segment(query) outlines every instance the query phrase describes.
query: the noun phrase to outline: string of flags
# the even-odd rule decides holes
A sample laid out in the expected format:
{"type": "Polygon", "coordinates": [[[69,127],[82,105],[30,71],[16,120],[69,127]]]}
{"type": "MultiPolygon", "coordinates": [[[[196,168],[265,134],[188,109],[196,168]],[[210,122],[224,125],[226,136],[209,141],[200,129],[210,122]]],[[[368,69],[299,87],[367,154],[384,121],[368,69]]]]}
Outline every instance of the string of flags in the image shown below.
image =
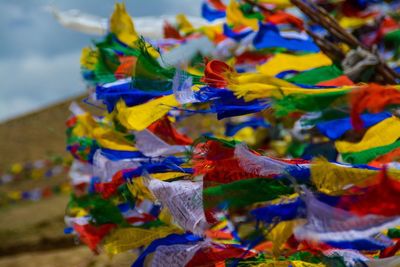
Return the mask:
{"type": "Polygon", "coordinates": [[[0,185],[33,179],[33,180],[37,180],[45,178],[48,179],[63,173],[67,173],[71,164],[72,159],[69,157],[64,158],[59,156],[50,159],[42,160],[37,160],[33,162],[21,163],[15,163],[10,166],[7,170],[0,174],[0,185]]]}
{"type": "Polygon", "coordinates": [[[28,202],[34,202],[39,201],[44,199],[48,199],[56,195],[64,194],[68,195],[72,192],[72,188],[70,184],[64,181],[60,183],[53,186],[48,186],[36,187],[31,189],[25,190],[8,190],[10,191],[0,193],[0,207],[19,203],[28,202]]]}
{"type": "Polygon", "coordinates": [[[5,206],[10,204],[14,204],[26,201],[38,201],[59,194],[69,194],[72,188],[70,184],[64,180],[61,182],[52,186],[46,185],[46,183],[60,176],[66,176],[69,171],[72,159],[69,157],[64,157],[58,156],[50,159],[42,160],[37,160],[33,162],[21,163],[15,163],[11,165],[9,169],[4,172],[0,175],[0,186],[12,185],[5,190],[1,190],[0,195],[0,206],[5,206]],[[44,183],[44,186],[38,186],[24,190],[18,188],[21,186],[14,186],[22,182],[26,182],[28,181],[32,181],[44,183]]]}
{"type": "MultiPolygon", "coordinates": [[[[75,157],[69,173],[73,192],[66,210],[66,234],[74,234],[94,252],[112,255],[132,252],[132,266],[400,266],[400,182],[399,151],[400,123],[398,108],[400,101],[399,72],[400,22],[398,1],[360,1],[234,0],[208,0],[200,7],[206,23],[195,27],[183,13],[163,25],[163,38],[156,39],[140,36],[124,5],[117,2],[103,38],[82,50],[81,65],[82,75],[90,90],[87,102],[103,110],[102,116],[94,116],[76,103],[71,104],[72,115],[67,121],[67,150],[75,157]]],[[[88,20],[74,23],[75,30],[88,24],[88,20]]]]}

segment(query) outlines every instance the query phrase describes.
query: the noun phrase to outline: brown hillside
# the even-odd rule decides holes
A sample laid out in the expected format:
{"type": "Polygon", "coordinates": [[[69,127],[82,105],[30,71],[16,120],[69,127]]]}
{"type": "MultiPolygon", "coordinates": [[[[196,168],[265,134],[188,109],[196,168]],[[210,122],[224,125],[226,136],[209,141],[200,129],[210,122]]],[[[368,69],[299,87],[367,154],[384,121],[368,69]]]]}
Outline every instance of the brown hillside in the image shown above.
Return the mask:
{"type": "Polygon", "coordinates": [[[71,102],[74,101],[80,103],[85,96],[74,97],[39,110],[8,121],[0,124],[0,171],[3,171],[14,163],[23,163],[47,158],[53,155],[66,155],[65,148],[65,122],[70,114],[68,109],[71,102]]]}

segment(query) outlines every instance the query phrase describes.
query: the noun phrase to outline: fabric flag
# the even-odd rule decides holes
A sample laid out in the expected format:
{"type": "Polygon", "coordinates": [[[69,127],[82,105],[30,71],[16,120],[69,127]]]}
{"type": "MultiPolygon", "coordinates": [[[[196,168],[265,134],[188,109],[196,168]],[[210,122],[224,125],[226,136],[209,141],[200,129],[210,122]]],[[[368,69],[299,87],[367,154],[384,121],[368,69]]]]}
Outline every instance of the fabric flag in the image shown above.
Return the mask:
{"type": "Polygon", "coordinates": [[[253,31],[258,31],[259,27],[257,18],[247,18],[242,12],[240,8],[240,6],[238,2],[234,0],[230,0],[226,10],[226,19],[228,24],[234,26],[245,26],[250,27],[253,31]]]}
{"type": "Polygon", "coordinates": [[[202,240],[203,239],[199,237],[191,234],[172,234],[163,238],[157,239],[153,241],[150,245],[146,247],[136,260],[132,265],[132,267],[139,267],[144,266],[145,261],[147,256],[151,253],[155,252],[158,248],[158,247],[165,246],[185,245],[186,244],[194,244],[202,240]]]}
{"type": "MultiPolygon", "coordinates": [[[[339,139],[346,132],[352,129],[351,120],[348,116],[347,118],[338,119],[329,121],[324,121],[316,124],[316,126],[319,131],[330,139],[333,140],[339,139]]],[[[383,113],[371,114],[365,114],[361,115],[361,119],[362,119],[364,123],[364,127],[368,128],[392,116],[389,112],[381,112],[383,113]]]]}
{"type": "Polygon", "coordinates": [[[276,204],[272,203],[264,207],[256,208],[249,212],[258,219],[256,220],[260,220],[268,224],[276,222],[285,221],[289,221],[293,220],[297,218],[305,217],[305,205],[304,201],[300,198],[296,197],[294,200],[290,199],[289,200],[280,202],[276,204]]]}
{"type": "Polygon", "coordinates": [[[94,251],[97,251],[97,248],[100,243],[105,236],[110,233],[111,230],[117,226],[114,224],[103,224],[100,226],[96,226],[88,224],[82,225],[76,224],[74,225],[74,229],[79,235],[81,240],[88,245],[89,248],[94,251]]]}
{"type": "Polygon", "coordinates": [[[362,86],[361,88],[352,91],[349,98],[351,109],[351,118],[352,124],[355,130],[359,130],[363,128],[364,124],[360,116],[362,112],[367,111],[374,113],[382,112],[386,106],[391,105],[395,105],[400,103],[400,93],[395,87],[389,86],[383,86],[375,84],[369,84],[371,85],[362,86]]]}
{"type": "Polygon", "coordinates": [[[152,261],[150,266],[158,267],[162,267],[166,266],[177,267],[185,266],[194,256],[201,248],[207,246],[207,241],[203,241],[195,244],[184,245],[178,244],[179,245],[163,246],[159,246],[154,253],[152,261]]]}
{"type": "Polygon", "coordinates": [[[146,103],[132,107],[127,107],[123,101],[119,101],[116,106],[117,113],[116,116],[120,123],[128,129],[133,130],[140,131],[145,129],[157,120],[163,117],[174,107],[178,106],[179,104],[173,94],[168,96],[164,96],[146,103]]]}
{"type": "Polygon", "coordinates": [[[221,264],[225,264],[225,261],[229,259],[243,259],[255,257],[256,253],[255,252],[239,246],[230,245],[226,245],[212,244],[212,242],[210,247],[199,250],[187,265],[187,267],[191,267],[204,265],[204,261],[205,262],[215,265],[221,264]]]}
{"type": "Polygon", "coordinates": [[[133,22],[131,18],[126,11],[125,5],[121,3],[115,3],[115,10],[110,19],[110,32],[114,33],[121,42],[131,47],[138,38],[138,36],[134,27],[133,22]]]}
{"type": "Polygon", "coordinates": [[[235,147],[235,156],[239,161],[240,166],[246,171],[255,175],[265,176],[282,174],[285,170],[290,164],[269,158],[268,157],[258,156],[254,154],[247,149],[245,144],[240,144],[235,147]]]}
{"type": "Polygon", "coordinates": [[[345,141],[340,140],[335,142],[335,146],[340,153],[347,153],[358,152],[376,147],[379,147],[389,145],[395,142],[400,136],[400,119],[393,116],[382,121],[368,129],[360,142],[356,143],[352,143],[345,141]],[[388,131],[383,135],[379,134],[383,131],[388,131]]]}
{"type": "MultiPolygon", "coordinates": [[[[342,76],[343,72],[335,65],[326,64],[328,65],[309,68],[306,66],[304,67],[308,69],[299,70],[301,71],[292,77],[288,78],[287,81],[297,84],[306,85],[325,85],[323,83],[336,79],[342,76]]],[[[302,57],[319,55],[317,54],[311,54],[309,55],[298,56],[298,59],[301,59],[302,57]]],[[[285,72],[281,72],[278,76],[285,74],[285,72]]],[[[346,85],[353,85],[353,83],[343,84],[346,85]]],[[[331,85],[327,84],[327,86],[337,86],[335,85],[331,85]]],[[[318,64],[317,62],[312,64],[318,64]]],[[[311,64],[310,62],[306,64],[311,64]]]]}
{"type": "MultiPolygon", "coordinates": [[[[260,22],[258,31],[253,41],[253,44],[256,49],[273,48],[284,48],[290,51],[294,51],[313,52],[315,53],[320,51],[319,47],[317,46],[311,38],[306,39],[306,40],[294,38],[287,38],[282,35],[279,30],[275,25],[271,24],[264,24],[260,22]]],[[[253,26],[252,29],[258,29],[253,26]]]]}
{"type": "Polygon", "coordinates": [[[108,255],[112,256],[120,253],[125,251],[137,248],[148,245],[156,239],[162,238],[171,234],[179,232],[180,230],[169,227],[161,227],[153,229],[147,229],[135,228],[121,228],[117,229],[103,241],[103,248],[108,255]]]}
{"type": "Polygon", "coordinates": [[[268,179],[256,178],[254,179],[247,179],[227,184],[206,188],[203,192],[204,204],[205,208],[212,208],[220,205],[235,208],[240,208],[259,202],[273,200],[285,195],[293,194],[293,189],[286,186],[274,179],[268,179]]]}
{"type": "Polygon", "coordinates": [[[146,156],[151,157],[171,155],[175,154],[182,153],[188,150],[187,146],[175,145],[170,145],[165,142],[150,131],[146,129],[142,131],[135,132],[136,143],[136,147],[146,156]]]}
{"type": "MultiPolygon", "coordinates": [[[[333,242],[352,241],[369,238],[383,230],[398,225],[400,222],[400,216],[390,217],[380,216],[374,215],[370,215],[359,217],[347,211],[330,206],[318,200],[308,191],[305,199],[307,210],[307,223],[295,229],[295,237],[300,240],[306,240],[322,242],[333,242]]],[[[391,244],[386,242],[386,247],[391,244]]]]}
{"type": "Polygon", "coordinates": [[[116,82],[103,84],[96,87],[96,98],[103,101],[103,102],[107,107],[108,112],[112,112],[120,99],[123,99],[126,105],[130,107],[148,102],[148,101],[162,96],[169,95],[173,92],[171,90],[159,92],[160,91],[144,91],[134,88],[133,87],[133,83],[131,78],[124,79],[120,79],[116,82]]]}
{"type": "Polygon", "coordinates": [[[112,178],[115,173],[124,169],[130,169],[139,167],[140,165],[138,161],[134,159],[130,159],[112,160],[108,158],[104,155],[99,148],[95,153],[93,159],[93,175],[99,178],[101,182],[109,182],[112,178]]]}
{"type": "Polygon", "coordinates": [[[376,175],[376,178],[367,182],[373,184],[364,188],[353,188],[355,195],[347,196],[343,196],[339,204],[339,206],[347,209],[353,213],[362,216],[370,215],[372,214],[385,216],[389,217],[394,216],[398,216],[400,213],[400,182],[388,176],[388,171],[384,168],[381,172],[376,175]],[[363,193],[361,195],[357,195],[358,191],[363,193]],[[371,201],[375,201],[374,205],[371,205],[371,201]]]}
{"type": "Polygon", "coordinates": [[[258,68],[260,72],[267,75],[274,76],[284,71],[291,70],[300,71],[304,71],[324,66],[330,66],[332,63],[331,59],[322,53],[314,53],[302,55],[294,55],[281,53],[276,55],[269,60],[258,68]]]}
{"type": "Polygon", "coordinates": [[[183,181],[165,182],[150,178],[149,184],[148,186],[152,193],[167,207],[178,224],[186,230],[188,230],[199,235],[203,235],[208,226],[204,215],[202,193],[201,195],[202,187],[202,183],[187,181],[183,181]]]}
{"type": "Polygon", "coordinates": [[[226,15],[226,10],[225,12],[226,7],[224,3],[219,0],[205,0],[202,5],[201,10],[202,17],[211,22],[217,19],[224,18],[226,15]]]}
{"type": "Polygon", "coordinates": [[[313,162],[311,165],[311,174],[312,180],[314,184],[320,192],[331,195],[341,195],[350,188],[348,187],[355,185],[359,185],[374,177],[378,172],[378,170],[373,168],[368,169],[366,168],[359,168],[351,166],[333,163],[331,163],[323,159],[317,159],[319,158],[313,160],[313,162]]]}

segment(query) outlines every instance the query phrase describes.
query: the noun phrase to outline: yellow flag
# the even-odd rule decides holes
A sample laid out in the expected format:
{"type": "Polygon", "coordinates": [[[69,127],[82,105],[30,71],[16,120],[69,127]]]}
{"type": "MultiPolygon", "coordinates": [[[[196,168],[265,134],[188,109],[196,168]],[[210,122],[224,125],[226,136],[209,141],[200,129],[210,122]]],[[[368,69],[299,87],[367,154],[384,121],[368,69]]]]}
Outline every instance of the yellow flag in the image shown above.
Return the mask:
{"type": "MultiPolygon", "coordinates": [[[[124,3],[116,3],[114,12],[110,19],[110,32],[116,35],[119,40],[128,46],[134,48],[138,48],[138,42],[139,36],[136,31],[132,19],[126,10],[124,3]]],[[[152,57],[156,58],[160,56],[159,52],[152,46],[146,42],[146,50],[152,57]]]]}
{"type": "Polygon", "coordinates": [[[246,144],[250,145],[254,145],[256,142],[256,133],[255,135],[256,130],[251,127],[245,127],[241,129],[233,136],[233,139],[242,142],[246,142],[246,144]]]}
{"type": "Polygon", "coordinates": [[[73,127],[72,131],[73,135],[80,137],[91,136],[93,129],[97,127],[97,124],[93,118],[89,113],[84,113],[76,116],[77,122],[75,126],[73,127]]]}
{"type": "Polygon", "coordinates": [[[99,57],[97,50],[93,50],[93,49],[89,47],[86,47],[82,49],[80,61],[81,65],[82,66],[89,70],[94,70],[96,65],[98,61],[98,55],[99,57]]]}
{"type": "Polygon", "coordinates": [[[151,177],[155,179],[157,179],[163,181],[169,180],[184,176],[186,175],[187,177],[187,174],[182,172],[167,172],[165,173],[155,173],[151,174],[151,177]]]}
{"type": "Polygon", "coordinates": [[[117,118],[122,125],[128,129],[140,131],[145,129],[149,126],[154,122],[161,118],[169,112],[171,108],[179,105],[174,95],[167,95],[150,101],[143,104],[131,107],[126,107],[125,101],[121,100],[116,104],[117,115],[116,113],[117,118]]]}
{"type": "Polygon", "coordinates": [[[301,261],[291,261],[293,267],[325,267],[326,265],[322,263],[312,263],[301,261]]]}
{"type": "Polygon", "coordinates": [[[44,169],[33,169],[31,172],[31,177],[34,179],[39,179],[44,177],[45,176],[44,169]]]}
{"type": "Polygon", "coordinates": [[[268,235],[268,239],[272,241],[273,245],[273,252],[274,256],[278,257],[280,254],[280,249],[281,247],[293,233],[294,228],[298,225],[304,222],[302,221],[304,220],[293,220],[289,221],[282,221],[280,222],[270,231],[268,235]]]}
{"type": "Polygon", "coordinates": [[[187,66],[186,69],[186,71],[190,74],[199,76],[203,76],[204,74],[204,72],[200,70],[195,67],[191,66],[187,66]]]}
{"type": "Polygon", "coordinates": [[[232,90],[237,97],[244,97],[244,101],[249,101],[253,100],[257,98],[268,97],[272,96],[274,91],[278,91],[282,87],[289,87],[298,88],[298,87],[290,83],[278,78],[260,73],[232,73],[231,75],[227,75],[228,83],[228,89],[232,90]]]}
{"type": "Polygon", "coordinates": [[[17,201],[15,200],[18,200],[22,199],[22,191],[18,191],[14,190],[15,191],[11,191],[7,193],[9,199],[17,201]]]}
{"type": "Polygon", "coordinates": [[[233,83],[241,84],[252,83],[266,83],[284,87],[298,87],[296,86],[295,86],[291,83],[286,81],[267,74],[259,73],[245,73],[237,74],[236,72],[236,74],[229,76],[230,82],[233,83]]]}
{"type": "Polygon", "coordinates": [[[260,263],[256,263],[249,265],[252,267],[286,267],[290,266],[290,262],[285,260],[286,261],[277,260],[265,259],[264,262],[260,263]]]}
{"type": "Polygon", "coordinates": [[[224,220],[217,223],[217,224],[212,226],[211,229],[211,230],[218,231],[223,229],[228,226],[228,221],[226,220],[224,220]]]}
{"type": "Polygon", "coordinates": [[[271,59],[259,67],[258,66],[258,70],[262,73],[267,75],[274,76],[281,72],[289,70],[303,71],[319,67],[332,65],[331,59],[321,52],[316,53],[301,55],[294,55],[281,53],[276,55],[271,59]]]}
{"type": "Polygon", "coordinates": [[[130,46],[132,46],[138,38],[138,36],[135,30],[134,25],[130,16],[126,11],[125,4],[123,3],[116,3],[114,11],[110,19],[110,32],[114,33],[120,41],[130,46]]]}
{"type": "Polygon", "coordinates": [[[95,139],[99,143],[101,147],[109,149],[125,151],[137,151],[132,141],[128,141],[122,134],[117,132],[112,129],[110,125],[97,123],[89,113],[85,113],[76,116],[77,120],[77,125],[72,129],[74,135],[81,137],[87,137],[95,139]]]}
{"type": "Polygon", "coordinates": [[[345,17],[340,18],[339,21],[340,26],[347,29],[352,28],[357,28],[362,26],[373,20],[371,16],[371,18],[367,18],[349,17],[343,16],[345,17]]]}
{"type": "Polygon", "coordinates": [[[200,33],[201,32],[209,38],[209,40],[214,41],[217,35],[219,35],[223,33],[223,24],[221,23],[220,23],[213,25],[209,25],[201,26],[199,29],[200,33]]]}
{"type": "Polygon", "coordinates": [[[291,0],[258,0],[257,2],[261,4],[272,4],[278,6],[282,8],[287,7],[292,5],[290,1],[291,0]]]}
{"type": "Polygon", "coordinates": [[[188,34],[194,31],[194,27],[193,26],[184,14],[179,14],[176,16],[176,20],[178,25],[179,30],[183,32],[184,34],[188,34]]]}
{"type": "Polygon", "coordinates": [[[97,128],[93,129],[92,136],[97,140],[101,147],[102,147],[115,150],[124,151],[137,151],[137,150],[136,146],[135,148],[133,142],[127,140],[124,136],[117,132],[110,129],[111,128],[95,127],[97,128]]]}
{"type": "Polygon", "coordinates": [[[278,98],[292,94],[315,94],[331,92],[349,91],[352,87],[346,86],[338,88],[310,89],[306,89],[298,87],[284,80],[268,75],[261,73],[230,73],[226,75],[228,82],[227,88],[234,92],[235,95],[240,98],[243,97],[245,101],[251,101],[256,99],[274,97],[278,98]]]}
{"type": "Polygon", "coordinates": [[[172,215],[167,207],[163,207],[158,217],[160,221],[161,221],[168,225],[173,225],[175,224],[174,219],[172,215]]]}
{"type": "Polygon", "coordinates": [[[133,180],[135,181],[129,182],[127,184],[127,186],[131,194],[136,198],[140,200],[146,199],[148,200],[155,201],[155,197],[153,195],[150,191],[145,184],[144,179],[143,177],[138,177],[133,180]]]}
{"type": "Polygon", "coordinates": [[[235,0],[231,0],[226,10],[226,16],[227,22],[229,25],[238,26],[247,26],[251,28],[255,31],[258,31],[259,27],[258,23],[258,19],[254,18],[246,18],[243,14],[239,7],[239,3],[235,0]]]}
{"type": "Polygon", "coordinates": [[[339,165],[332,163],[320,158],[316,158],[311,165],[311,177],[313,182],[319,191],[326,194],[331,195],[341,195],[343,192],[346,186],[352,185],[356,185],[364,182],[368,179],[374,177],[377,173],[377,171],[373,170],[354,168],[339,165]]]}
{"type": "Polygon", "coordinates": [[[61,192],[64,193],[71,193],[72,189],[72,186],[67,182],[65,183],[63,183],[60,187],[61,192]]]}
{"type": "Polygon", "coordinates": [[[22,164],[18,163],[14,163],[11,167],[11,172],[14,174],[20,174],[18,173],[22,172],[23,168],[22,164]]]}
{"type": "MultiPolygon", "coordinates": [[[[345,190],[348,186],[355,185],[361,186],[363,183],[377,175],[379,171],[375,170],[363,169],[340,165],[329,162],[321,158],[313,159],[313,163],[311,165],[311,177],[314,184],[320,192],[330,195],[342,195],[345,190]]],[[[394,179],[399,179],[400,175],[400,171],[393,169],[389,169],[388,172],[390,176],[396,178],[394,179]]]]}
{"type": "MultiPolygon", "coordinates": [[[[144,178],[142,176],[135,178],[132,182],[128,182],[127,185],[129,190],[134,197],[139,199],[141,200],[146,199],[154,201],[155,199],[153,195],[148,188],[145,183],[144,178]]],[[[185,173],[179,172],[167,172],[165,173],[155,173],[151,174],[152,178],[164,181],[180,177],[186,175],[185,173]]]]}
{"type": "Polygon", "coordinates": [[[377,147],[388,145],[394,143],[400,136],[400,119],[394,116],[384,120],[368,129],[361,141],[357,143],[353,143],[345,141],[336,141],[335,144],[337,150],[341,153],[348,153],[357,152],[377,147]]]}
{"type": "Polygon", "coordinates": [[[162,238],[170,234],[180,232],[180,230],[176,228],[170,227],[159,227],[153,229],[131,228],[121,228],[117,229],[109,236],[104,240],[103,247],[107,254],[111,256],[133,249],[149,245],[153,240],[157,239],[162,238]]]}
{"type": "Polygon", "coordinates": [[[323,267],[327,266],[321,263],[311,263],[302,261],[298,261],[278,260],[265,259],[264,262],[260,263],[255,263],[248,266],[257,267],[287,267],[289,266],[294,267],[323,267]]]}

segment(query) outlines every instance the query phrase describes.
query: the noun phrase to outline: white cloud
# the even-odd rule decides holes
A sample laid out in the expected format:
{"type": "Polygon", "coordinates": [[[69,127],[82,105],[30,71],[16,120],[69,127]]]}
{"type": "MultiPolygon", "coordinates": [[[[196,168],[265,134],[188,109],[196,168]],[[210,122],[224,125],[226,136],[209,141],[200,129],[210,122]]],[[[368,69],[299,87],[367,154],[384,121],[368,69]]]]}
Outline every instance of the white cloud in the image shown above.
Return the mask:
{"type": "MultiPolygon", "coordinates": [[[[99,16],[109,16],[113,10],[114,1],[101,1],[101,5],[98,0],[40,0],[30,1],[0,0],[0,32],[2,37],[0,43],[0,121],[10,118],[76,94],[84,92],[84,85],[80,80],[79,59],[80,49],[85,46],[90,45],[93,37],[62,28],[49,13],[45,12],[43,6],[53,4],[63,10],[76,8],[88,13],[99,16]]],[[[181,12],[191,15],[199,15],[201,0],[137,0],[135,1],[126,1],[128,12],[134,16],[158,16],[164,14],[175,14],[181,12]]]]}
{"type": "Polygon", "coordinates": [[[84,92],[84,85],[80,77],[79,63],[80,51],[76,51],[51,57],[47,57],[38,55],[33,55],[23,58],[17,60],[11,59],[0,61],[1,84],[0,87],[0,121],[12,117],[13,117],[63,99],[84,92]]]}

